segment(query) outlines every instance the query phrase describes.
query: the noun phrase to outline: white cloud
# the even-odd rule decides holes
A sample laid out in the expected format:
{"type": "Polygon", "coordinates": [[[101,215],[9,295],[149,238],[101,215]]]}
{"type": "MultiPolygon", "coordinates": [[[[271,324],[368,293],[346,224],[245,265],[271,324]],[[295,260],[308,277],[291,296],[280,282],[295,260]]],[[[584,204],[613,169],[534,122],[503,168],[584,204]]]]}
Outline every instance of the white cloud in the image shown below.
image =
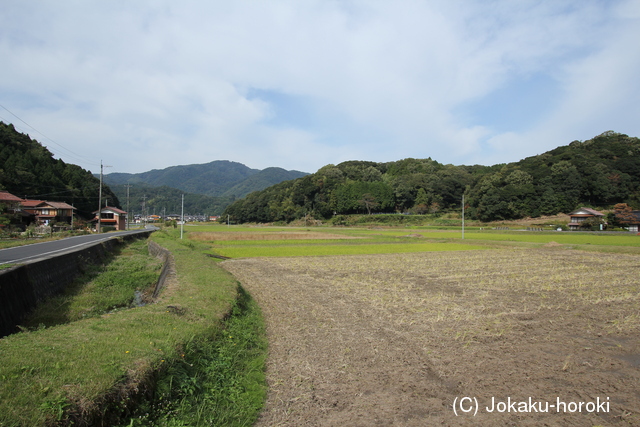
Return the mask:
{"type": "Polygon", "coordinates": [[[0,68],[0,103],[64,146],[85,157],[104,160],[119,171],[136,172],[178,164],[202,163],[218,159],[236,160],[255,168],[275,166],[308,171],[347,159],[389,161],[404,157],[429,157],[445,163],[494,163],[514,160],[610,129],[640,135],[636,102],[638,91],[640,20],[638,1],[599,2],[578,0],[562,2],[510,1],[287,1],[266,2],[234,1],[63,3],[7,1],[0,19],[0,56],[11,59],[0,68]],[[538,111],[526,126],[503,120],[490,94],[508,87],[526,104],[527,92],[517,90],[523,82],[554,81],[558,88],[544,111],[538,111]],[[297,104],[285,105],[268,93],[304,99],[305,121],[294,114],[297,104]]]}

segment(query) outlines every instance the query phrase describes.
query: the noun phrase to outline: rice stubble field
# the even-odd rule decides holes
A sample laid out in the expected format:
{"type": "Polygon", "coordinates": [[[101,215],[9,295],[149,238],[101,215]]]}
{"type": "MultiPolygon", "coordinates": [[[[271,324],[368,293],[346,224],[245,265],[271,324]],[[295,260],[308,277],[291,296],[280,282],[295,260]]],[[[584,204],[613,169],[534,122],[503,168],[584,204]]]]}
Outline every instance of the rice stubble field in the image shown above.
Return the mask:
{"type": "Polygon", "coordinates": [[[237,278],[263,309],[269,341],[269,355],[267,363],[268,397],[257,426],[349,426],[500,425],[640,425],[640,310],[640,263],[637,255],[578,251],[551,244],[547,247],[330,256],[241,258],[226,261],[221,264],[237,278]],[[596,408],[595,401],[608,411],[586,411],[596,408]]]}

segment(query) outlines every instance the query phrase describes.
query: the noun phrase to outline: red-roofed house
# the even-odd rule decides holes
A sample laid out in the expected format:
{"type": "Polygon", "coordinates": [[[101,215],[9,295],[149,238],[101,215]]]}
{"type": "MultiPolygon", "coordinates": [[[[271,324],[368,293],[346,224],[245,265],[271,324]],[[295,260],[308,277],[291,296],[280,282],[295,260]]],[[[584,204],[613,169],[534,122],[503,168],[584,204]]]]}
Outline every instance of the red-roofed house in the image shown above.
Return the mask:
{"type": "Polygon", "coordinates": [[[582,223],[589,218],[603,218],[604,214],[598,211],[588,208],[583,207],[570,213],[570,221],[568,225],[571,230],[576,230],[580,229],[582,223]]]}
{"type": "MultiPolygon", "coordinates": [[[[101,226],[113,226],[118,231],[126,229],[126,218],[127,212],[114,207],[105,206],[100,212],[100,220],[101,226]]],[[[97,223],[98,219],[97,215],[98,211],[93,212],[96,216],[92,221],[97,223]]]]}

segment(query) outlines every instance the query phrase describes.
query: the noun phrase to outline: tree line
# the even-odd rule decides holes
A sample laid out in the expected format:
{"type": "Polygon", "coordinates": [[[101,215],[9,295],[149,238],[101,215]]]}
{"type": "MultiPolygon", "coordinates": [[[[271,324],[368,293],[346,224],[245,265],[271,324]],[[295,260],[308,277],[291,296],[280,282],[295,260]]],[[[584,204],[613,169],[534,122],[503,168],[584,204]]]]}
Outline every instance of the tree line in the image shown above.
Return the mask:
{"type": "MultiPolygon", "coordinates": [[[[89,219],[93,217],[92,213],[98,209],[98,202],[100,181],[88,171],[76,165],[66,163],[60,159],[55,159],[50,151],[36,140],[32,140],[28,135],[18,132],[13,125],[0,122],[0,189],[13,194],[18,197],[39,200],[65,202],[75,207],[77,215],[85,219],[89,219]]],[[[103,186],[103,197],[108,199],[111,206],[120,207],[120,203],[117,197],[108,187],[103,186]]]]}
{"type": "Polygon", "coordinates": [[[223,215],[229,215],[235,222],[287,222],[310,215],[316,218],[329,218],[336,214],[379,213],[436,214],[460,209],[462,196],[465,195],[466,213],[471,218],[486,221],[515,219],[570,212],[581,206],[608,207],[624,202],[636,208],[640,207],[640,139],[620,133],[609,131],[586,141],[576,141],[548,152],[512,163],[489,166],[458,166],[442,164],[432,159],[406,159],[390,162],[348,161],[336,165],[330,164],[307,176],[278,184],[250,194],[227,207],[223,215]]]}

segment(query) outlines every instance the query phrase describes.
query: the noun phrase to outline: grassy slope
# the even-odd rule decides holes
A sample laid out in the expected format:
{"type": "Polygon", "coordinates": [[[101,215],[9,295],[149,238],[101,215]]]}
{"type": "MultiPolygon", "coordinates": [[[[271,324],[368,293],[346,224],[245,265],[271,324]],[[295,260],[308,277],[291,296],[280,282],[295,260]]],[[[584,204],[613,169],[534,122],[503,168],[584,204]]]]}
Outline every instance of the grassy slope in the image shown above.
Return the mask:
{"type": "MultiPolygon", "coordinates": [[[[0,339],[0,426],[39,425],[63,416],[63,409],[77,414],[96,412],[95,404],[103,400],[113,400],[113,389],[122,390],[121,398],[126,399],[128,390],[144,383],[150,371],[161,368],[162,364],[182,357],[182,347],[191,340],[212,336],[221,330],[220,320],[231,310],[237,295],[237,281],[197,249],[191,241],[186,245],[159,232],[154,234],[153,239],[174,253],[178,275],[177,284],[165,290],[159,303],[27,333],[21,333],[0,339]],[[182,315],[167,309],[168,305],[179,306],[185,311],[182,315]]],[[[120,402],[110,401],[112,407],[120,402]]]]}
{"type": "Polygon", "coordinates": [[[151,291],[157,281],[162,265],[162,259],[149,256],[146,240],[136,240],[122,248],[116,249],[110,256],[110,261],[104,265],[88,266],[84,274],[67,287],[63,293],[49,299],[38,306],[25,322],[27,327],[34,328],[43,325],[48,327],[80,320],[89,317],[94,317],[116,309],[129,307],[134,299],[135,292],[151,291]]]}
{"type": "Polygon", "coordinates": [[[134,414],[123,423],[121,427],[139,427],[216,426],[227,427],[252,425],[263,405],[266,396],[265,365],[267,341],[261,312],[257,304],[243,289],[239,287],[239,295],[230,316],[212,338],[195,339],[188,342],[181,357],[168,362],[165,369],[159,374],[153,398],[138,405],[134,414]]]}

